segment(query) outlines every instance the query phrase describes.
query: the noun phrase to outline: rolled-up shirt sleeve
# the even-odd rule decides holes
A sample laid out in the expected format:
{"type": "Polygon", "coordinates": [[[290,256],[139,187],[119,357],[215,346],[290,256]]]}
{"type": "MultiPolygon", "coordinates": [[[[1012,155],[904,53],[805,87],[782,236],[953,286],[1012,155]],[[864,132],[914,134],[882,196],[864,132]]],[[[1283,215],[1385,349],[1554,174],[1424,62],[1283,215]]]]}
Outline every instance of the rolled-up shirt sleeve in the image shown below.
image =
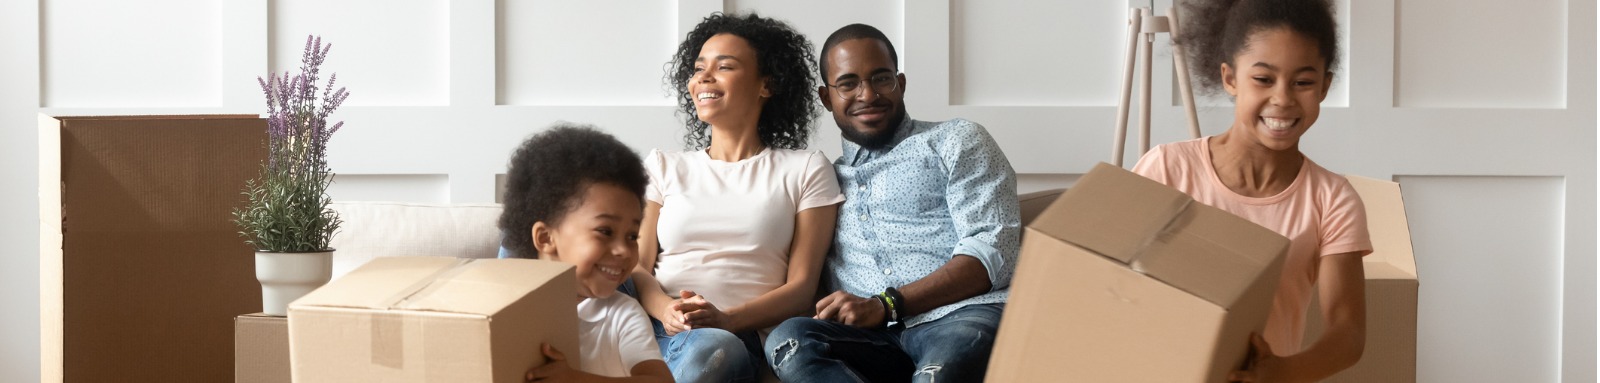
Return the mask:
{"type": "Polygon", "coordinates": [[[956,120],[961,127],[953,132],[941,146],[940,155],[949,179],[945,197],[959,238],[952,255],[967,255],[976,258],[986,267],[991,283],[991,291],[1007,288],[1014,273],[1020,245],[1020,216],[1016,190],[1016,175],[1008,160],[995,141],[981,125],[964,120],[956,120]]]}

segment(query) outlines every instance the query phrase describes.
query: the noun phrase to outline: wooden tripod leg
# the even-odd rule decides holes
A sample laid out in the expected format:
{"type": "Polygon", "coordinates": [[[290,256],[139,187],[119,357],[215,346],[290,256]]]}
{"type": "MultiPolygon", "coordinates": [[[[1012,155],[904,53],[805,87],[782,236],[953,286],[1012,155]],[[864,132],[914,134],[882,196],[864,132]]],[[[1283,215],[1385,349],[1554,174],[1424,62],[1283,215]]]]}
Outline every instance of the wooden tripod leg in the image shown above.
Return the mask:
{"type": "Polygon", "coordinates": [[[1112,151],[1112,164],[1120,167],[1123,163],[1124,151],[1126,139],[1128,116],[1136,56],[1141,23],[1141,12],[1137,9],[1130,9],[1124,70],[1121,92],[1121,99],[1118,105],[1117,114],[1114,130],[1114,141],[1112,151]]]}
{"type": "MultiPolygon", "coordinates": [[[[1186,59],[1186,53],[1182,45],[1173,44],[1172,50],[1175,72],[1178,81],[1178,89],[1182,101],[1182,105],[1185,110],[1191,138],[1199,138],[1202,134],[1199,126],[1194,98],[1190,83],[1190,74],[1186,59]]],[[[1173,41],[1177,41],[1180,35],[1179,20],[1176,7],[1169,7],[1167,14],[1170,29],[1169,33],[1173,41]]]]}
{"type": "MultiPolygon", "coordinates": [[[[1140,69],[1142,79],[1141,90],[1140,117],[1139,121],[1140,129],[1140,136],[1139,140],[1141,156],[1149,150],[1150,146],[1151,103],[1152,83],[1153,42],[1155,30],[1142,31],[1140,38],[1144,54],[1140,69]]],[[[1140,8],[1141,18],[1149,20],[1153,16],[1150,8],[1140,8]]]]}

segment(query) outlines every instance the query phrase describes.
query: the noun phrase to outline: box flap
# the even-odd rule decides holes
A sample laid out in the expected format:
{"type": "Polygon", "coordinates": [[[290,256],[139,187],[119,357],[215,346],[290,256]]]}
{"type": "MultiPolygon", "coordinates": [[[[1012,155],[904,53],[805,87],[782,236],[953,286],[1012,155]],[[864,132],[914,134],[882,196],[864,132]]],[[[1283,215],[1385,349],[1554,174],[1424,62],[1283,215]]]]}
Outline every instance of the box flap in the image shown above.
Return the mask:
{"type": "Polygon", "coordinates": [[[1080,178],[1076,185],[1066,191],[1028,226],[1046,235],[1069,242],[1094,252],[1127,263],[1163,229],[1178,216],[1192,200],[1181,192],[1115,166],[1100,162],[1091,171],[1080,178]]]}
{"type": "Polygon", "coordinates": [[[338,279],[334,280],[291,303],[291,307],[304,306],[342,307],[386,310],[399,300],[425,287],[439,275],[471,260],[447,257],[420,257],[386,257],[375,259],[338,279]]]}
{"type": "Polygon", "coordinates": [[[1285,254],[1290,244],[1288,239],[1272,231],[1229,213],[1201,203],[1193,203],[1178,217],[1130,264],[1131,268],[1223,307],[1233,307],[1263,273],[1270,273],[1269,277],[1275,280],[1282,265],[1275,264],[1285,254]]]}
{"type": "Polygon", "coordinates": [[[572,265],[551,261],[523,259],[471,259],[444,257],[403,256],[377,258],[292,303],[290,308],[331,307],[382,310],[426,311],[490,316],[570,269],[572,265]]]}
{"type": "Polygon", "coordinates": [[[1346,175],[1352,186],[1360,196],[1366,208],[1368,228],[1375,252],[1363,258],[1365,262],[1380,262],[1385,263],[1400,271],[1410,274],[1414,279],[1417,275],[1411,238],[1400,187],[1398,183],[1351,175],[1346,175]]]}
{"type": "Polygon", "coordinates": [[[1231,307],[1263,273],[1272,270],[1289,246],[1288,239],[1272,231],[1226,212],[1197,202],[1181,192],[1118,167],[1101,163],[1081,178],[1075,186],[1067,191],[1028,227],[1039,232],[1126,264],[1130,268],[1223,307],[1231,307]]]}
{"type": "Polygon", "coordinates": [[[455,272],[442,275],[433,283],[405,300],[396,303],[393,308],[418,311],[435,311],[492,315],[550,281],[574,268],[571,264],[538,259],[479,259],[457,267],[455,272]]]}

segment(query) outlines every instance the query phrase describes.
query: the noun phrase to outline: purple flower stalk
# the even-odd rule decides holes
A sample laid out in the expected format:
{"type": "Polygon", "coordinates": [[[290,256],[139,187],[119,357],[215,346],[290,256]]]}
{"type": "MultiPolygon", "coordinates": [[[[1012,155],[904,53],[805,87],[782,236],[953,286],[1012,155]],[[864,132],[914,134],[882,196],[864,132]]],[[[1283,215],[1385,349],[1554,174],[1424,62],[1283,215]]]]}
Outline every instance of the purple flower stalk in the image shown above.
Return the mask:
{"type": "Polygon", "coordinates": [[[326,192],[333,179],[325,156],[328,139],[344,124],[340,122],[329,125],[327,118],[350,95],[343,86],[334,91],[336,75],[331,75],[319,95],[317,84],[320,66],[331,48],[331,44],[323,45],[319,37],[308,36],[301,63],[300,73],[291,77],[288,71],[258,79],[267,100],[268,143],[268,160],[264,163],[260,178],[249,182],[244,193],[248,200],[247,206],[234,212],[235,222],[241,226],[246,242],[261,251],[282,252],[324,251],[342,221],[326,206],[332,201],[326,192]]]}

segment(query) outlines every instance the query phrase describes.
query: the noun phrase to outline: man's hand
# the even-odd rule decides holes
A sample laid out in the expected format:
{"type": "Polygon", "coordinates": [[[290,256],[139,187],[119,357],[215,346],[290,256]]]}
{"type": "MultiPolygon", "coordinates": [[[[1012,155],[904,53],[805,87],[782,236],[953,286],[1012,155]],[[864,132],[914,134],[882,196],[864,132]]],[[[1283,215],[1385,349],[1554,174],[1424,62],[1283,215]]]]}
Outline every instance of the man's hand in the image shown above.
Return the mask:
{"type": "Polygon", "coordinates": [[[542,351],[550,361],[527,372],[525,377],[527,382],[575,382],[580,380],[585,374],[570,368],[563,353],[548,344],[542,344],[542,351]]]}
{"type": "Polygon", "coordinates": [[[727,329],[730,319],[727,314],[716,307],[702,296],[688,290],[684,290],[679,292],[682,298],[672,306],[673,310],[682,313],[684,327],[690,329],[699,328],[716,328],[727,329]]]}
{"type": "Polygon", "coordinates": [[[864,298],[855,296],[843,291],[837,291],[820,300],[816,305],[817,313],[815,319],[840,322],[858,328],[876,328],[885,325],[887,317],[883,303],[874,298],[864,298]]]}

